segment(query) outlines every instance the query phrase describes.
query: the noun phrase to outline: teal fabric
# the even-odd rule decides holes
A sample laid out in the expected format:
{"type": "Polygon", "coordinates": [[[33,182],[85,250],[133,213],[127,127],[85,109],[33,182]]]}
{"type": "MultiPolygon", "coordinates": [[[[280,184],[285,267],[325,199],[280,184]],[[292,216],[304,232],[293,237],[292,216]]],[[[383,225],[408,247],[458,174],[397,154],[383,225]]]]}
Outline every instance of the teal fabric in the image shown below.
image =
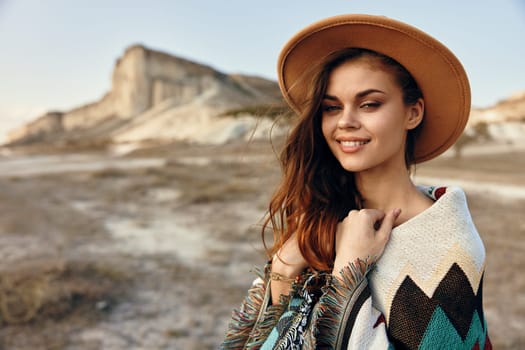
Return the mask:
{"type": "Polygon", "coordinates": [[[276,326],[272,330],[266,341],[264,343],[261,348],[261,350],[269,350],[273,349],[278,341],[282,335],[280,331],[284,329],[289,327],[291,322],[295,317],[298,313],[298,310],[304,299],[300,297],[293,297],[291,300],[287,309],[280,318],[276,326]]]}
{"type": "Polygon", "coordinates": [[[479,348],[483,350],[486,337],[486,329],[480,319],[477,311],[474,312],[470,328],[465,340],[463,341],[458,333],[441,307],[437,306],[429,323],[419,347],[420,350],[434,349],[438,346],[443,349],[458,350],[462,349],[469,350],[473,348],[477,341],[479,344],[479,348]]]}

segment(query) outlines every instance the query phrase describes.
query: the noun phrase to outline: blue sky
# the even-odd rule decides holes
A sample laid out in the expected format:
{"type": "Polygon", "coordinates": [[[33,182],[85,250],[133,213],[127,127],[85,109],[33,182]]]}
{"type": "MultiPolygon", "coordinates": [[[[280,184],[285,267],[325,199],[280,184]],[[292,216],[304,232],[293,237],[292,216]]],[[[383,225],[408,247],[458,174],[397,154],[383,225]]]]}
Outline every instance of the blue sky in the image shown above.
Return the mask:
{"type": "Polygon", "coordinates": [[[270,0],[260,1],[174,0],[170,1],[100,0],[0,0],[0,137],[10,128],[33,118],[47,110],[64,110],[96,100],[109,90],[111,73],[115,61],[129,45],[137,43],[210,65],[224,72],[252,74],[275,79],[275,62],[280,49],[290,36],[309,23],[328,16],[346,13],[366,13],[383,15],[405,21],[426,31],[449,47],[462,61],[470,77],[474,106],[489,106],[517,91],[525,89],[525,0],[442,0],[438,1],[374,0],[270,0]]]}

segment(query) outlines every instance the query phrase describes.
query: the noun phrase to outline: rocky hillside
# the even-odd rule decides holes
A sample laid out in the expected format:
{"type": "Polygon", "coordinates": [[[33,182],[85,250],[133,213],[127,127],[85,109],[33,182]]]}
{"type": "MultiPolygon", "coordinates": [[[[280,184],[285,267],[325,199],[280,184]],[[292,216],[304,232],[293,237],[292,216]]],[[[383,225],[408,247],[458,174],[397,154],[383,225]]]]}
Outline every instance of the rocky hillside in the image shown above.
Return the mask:
{"type": "Polygon", "coordinates": [[[523,143],[525,139],[525,91],[520,91],[490,107],[482,109],[472,109],[468,126],[468,131],[485,133],[489,137],[495,140],[516,143],[523,143]]]}
{"type": "MultiPolygon", "coordinates": [[[[112,77],[112,89],[98,101],[64,112],[52,111],[9,133],[6,146],[43,143],[57,145],[105,145],[109,143],[137,143],[143,141],[186,141],[210,144],[218,144],[244,137],[267,137],[270,130],[277,133],[284,132],[286,127],[273,128],[275,116],[289,112],[283,102],[276,82],[257,77],[241,75],[228,75],[210,67],[137,45],[128,48],[116,62],[112,77]]],[[[472,110],[470,121],[465,135],[468,140],[493,138],[501,141],[522,142],[525,138],[525,90],[489,108],[472,110]]]]}
{"type": "Polygon", "coordinates": [[[485,122],[490,123],[513,122],[525,122],[525,91],[519,91],[508,98],[499,102],[493,106],[482,109],[473,109],[470,122],[475,123],[485,122]]]}
{"type": "Polygon", "coordinates": [[[254,126],[257,120],[237,112],[246,109],[252,111],[259,105],[259,114],[264,114],[275,105],[282,109],[282,104],[277,83],[257,77],[238,75],[227,75],[210,67],[141,46],[135,45],[126,49],[122,57],[117,60],[112,75],[112,86],[110,91],[98,101],[64,112],[52,111],[9,133],[7,144],[14,145],[43,142],[56,144],[73,143],[123,142],[149,140],[180,140],[194,138],[198,141],[222,142],[232,137],[238,137],[254,126]],[[232,124],[233,116],[229,116],[231,110],[236,110],[236,122],[232,124]]]}

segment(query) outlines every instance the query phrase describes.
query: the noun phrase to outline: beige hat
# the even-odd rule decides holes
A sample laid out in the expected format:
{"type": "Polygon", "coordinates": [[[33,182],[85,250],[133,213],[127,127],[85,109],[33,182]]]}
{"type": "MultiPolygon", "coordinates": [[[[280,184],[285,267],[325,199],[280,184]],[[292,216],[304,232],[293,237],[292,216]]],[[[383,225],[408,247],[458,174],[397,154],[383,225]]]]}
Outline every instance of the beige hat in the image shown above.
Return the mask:
{"type": "Polygon", "coordinates": [[[297,112],[301,112],[306,98],[308,80],[303,75],[332,53],[345,48],[362,48],[372,50],[395,59],[407,69],[416,81],[423,94],[425,102],[425,121],[416,143],[415,152],[416,163],[434,158],[452,146],[462,133],[467,122],[470,111],[470,89],[466,72],[454,54],[440,42],[418,29],[402,22],[381,16],[350,14],[331,17],[311,24],[292,37],[285,45],[280,54],[278,61],[278,75],[280,88],[288,104],[297,112]]]}

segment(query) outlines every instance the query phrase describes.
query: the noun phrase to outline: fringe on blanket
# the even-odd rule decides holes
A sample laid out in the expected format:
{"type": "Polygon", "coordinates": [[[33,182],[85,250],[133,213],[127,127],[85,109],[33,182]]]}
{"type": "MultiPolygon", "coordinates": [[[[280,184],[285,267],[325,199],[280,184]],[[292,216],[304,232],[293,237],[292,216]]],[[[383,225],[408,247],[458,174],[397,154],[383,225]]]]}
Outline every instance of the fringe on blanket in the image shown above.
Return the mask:
{"type": "Polygon", "coordinates": [[[341,270],[341,279],[333,277],[328,279],[326,284],[323,288],[323,293],[316,308],[312,316],[312,323],[313,327],[311,337],[308,341],[311,345],[311,349],[336,349],[339,334],[346,308],[356,289],[366,278],[366,276],[374,267],[373,259],[369,258],[363,260],[357,259],[349,264],[341,270]]]}
{"type": "Polygon", "coordinates": [[[288,305],[290,300],[290,296],[296,293],[297,285],[294,283],[289,295],[280,295],[279,304],[269,305],[270,300],[269,273],[272,265],[266,264],[264,271],[256,270],[258,278],[249,290],[247,295],[242,303],[240,308],[233,311],[231,320],[224,340],[219,349],[248,350],[259,349],[262,345],[276,324],[288,305]]]}

